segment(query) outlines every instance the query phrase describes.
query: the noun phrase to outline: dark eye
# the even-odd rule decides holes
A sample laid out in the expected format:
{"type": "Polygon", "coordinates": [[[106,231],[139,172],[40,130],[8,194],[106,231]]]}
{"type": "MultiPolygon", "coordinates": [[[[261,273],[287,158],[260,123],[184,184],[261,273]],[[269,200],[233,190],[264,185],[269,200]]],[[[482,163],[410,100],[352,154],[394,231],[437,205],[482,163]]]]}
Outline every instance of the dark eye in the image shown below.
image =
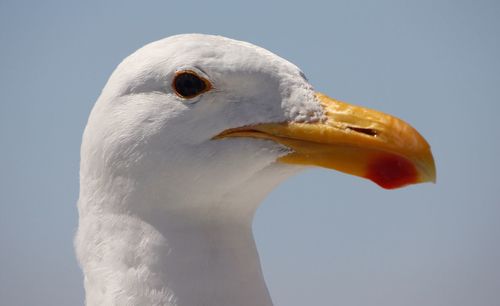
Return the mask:
{"type": "Polygon", "coordinates": [[[172,85],[174,90],[176,94],[184,98],[192,98],[202,93],[211,89],[211,85],[209,81],[199,76],[195,73],[191,71],[183,71],[176,74],[172,85]]]}

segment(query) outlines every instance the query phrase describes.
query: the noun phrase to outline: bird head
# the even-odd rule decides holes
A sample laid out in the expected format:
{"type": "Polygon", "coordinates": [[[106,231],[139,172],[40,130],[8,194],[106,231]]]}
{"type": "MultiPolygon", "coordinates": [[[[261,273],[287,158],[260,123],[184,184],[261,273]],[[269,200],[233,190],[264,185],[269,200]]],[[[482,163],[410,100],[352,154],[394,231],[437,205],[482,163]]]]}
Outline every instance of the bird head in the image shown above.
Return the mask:
{"type": "Polygon", "coordinates": [[[178,198],[190,199],[196,204],[207,198],[221,198],[235,190],[250,186],[264,174],[274,176],[277,182],[305,166],[320,166],[369,179],[385,188],[396,188],[411,184],[435,180],[435,167],[429,145],[417,131],[405,122],[387,114],[337,101],[315,91],[298,67],[273,53],[251,44],[217,36],[190,34],[170,37],[147,45],[126,58],[113,73],[92,111],[84,136],[82,148],[82,177],[91,178],[106,176],[114,178],[114,182],[127,181],[131,188],[149,188],[139,193],[144,197],[168,197],[173,203],[178,198]]]}

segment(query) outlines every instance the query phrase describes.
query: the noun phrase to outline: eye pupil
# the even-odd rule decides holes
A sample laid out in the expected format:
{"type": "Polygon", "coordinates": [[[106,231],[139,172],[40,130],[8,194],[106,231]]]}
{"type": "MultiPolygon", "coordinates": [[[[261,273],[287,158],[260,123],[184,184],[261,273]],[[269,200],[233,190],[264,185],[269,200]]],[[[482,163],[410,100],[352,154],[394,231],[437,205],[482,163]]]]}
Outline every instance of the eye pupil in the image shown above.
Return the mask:
{"type": "Polygon", "coordinates": [[[178,74],[175,78],[173,84],[174,89],[177,94],[185,98],[190,98],[202,93],[207,90],[207,85],[205,81],[195,74],[191,72],[184,72],[178,74]]]}

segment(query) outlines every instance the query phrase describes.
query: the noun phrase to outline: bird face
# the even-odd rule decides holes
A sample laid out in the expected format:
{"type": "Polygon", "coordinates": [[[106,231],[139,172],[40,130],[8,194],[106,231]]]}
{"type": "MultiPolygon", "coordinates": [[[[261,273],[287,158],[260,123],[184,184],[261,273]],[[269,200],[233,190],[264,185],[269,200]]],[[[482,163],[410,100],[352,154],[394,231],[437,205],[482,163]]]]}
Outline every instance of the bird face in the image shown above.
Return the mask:
{"type": "MultiPolygon", "coordinates": [[[[295,171],[298,166],[322,166],[370,179],[386,188],[394,188],[413,183],[434,180],[435,174],[434,165],[428,144],[415,130],[401,120],[382,113],[346,104],[315,92],[302,73],[295,65],[263,49],[250,44],[215,36],[199,35],[178,35],[147,45],[123,61],[114,72],[94,108],[85,132],[81,153],[101,165],[99,175],[123,176],[143,181],[150,190],[142,192],[165,197],[181,196],[192,197],[193,202],[201,201],[205,197],[216,198],[247,185],[262,173],[274,172],[277,177],[283,178],[295,171]],[[188,194],[178,195],[178,190],[182,190],[188,194]]],[[[97,171],[92,167],[86,167],[82,158],[82,171],[97,171]]]]}

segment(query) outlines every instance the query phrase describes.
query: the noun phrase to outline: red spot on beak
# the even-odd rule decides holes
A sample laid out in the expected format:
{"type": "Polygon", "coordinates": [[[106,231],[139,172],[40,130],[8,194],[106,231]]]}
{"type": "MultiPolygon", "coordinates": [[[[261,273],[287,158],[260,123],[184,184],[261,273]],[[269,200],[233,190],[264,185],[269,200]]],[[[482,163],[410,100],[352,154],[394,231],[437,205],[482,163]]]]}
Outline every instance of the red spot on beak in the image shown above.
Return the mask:
{"type": "Polygon", "coordinates": [[[408,160],[402,157],[395,155],[384,155],[376,158],[368,165],[368,169],[366,177],[385,189],[394,189],[418,182],[418,175],[415,166],[408,160]]]}

